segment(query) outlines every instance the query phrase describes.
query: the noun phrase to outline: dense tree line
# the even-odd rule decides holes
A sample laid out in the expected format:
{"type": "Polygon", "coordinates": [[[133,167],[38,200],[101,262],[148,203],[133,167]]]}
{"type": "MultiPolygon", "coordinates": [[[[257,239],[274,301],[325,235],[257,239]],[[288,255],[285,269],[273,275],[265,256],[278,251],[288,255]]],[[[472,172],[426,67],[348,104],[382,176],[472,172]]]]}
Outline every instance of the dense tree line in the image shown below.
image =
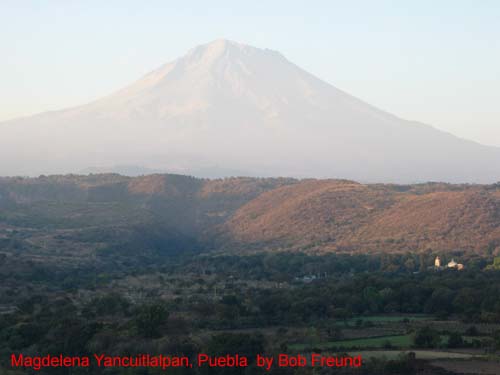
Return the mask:
{"type": "MultiPolygon", "coordinates": [[[[112,354],[167,353],[192,356],[197,352],[218,353],[240,350],[251,356],[259,352],[285,350],[280,341],[273,342],[258,334],[228,334],[221,331],[271,327],[315,327],[332,340],[340,336],[338,323],[353,325],[352,318],[361,320],[367,315],[390,314],[430,314],[441,319],[457,318],[470,324],[498,323],[500,319],[500,273],[486,266],[494,261],[471,257],[462,261],[468,265],[464,271],[447,270],[437,271],[431,267],[434,254],[354,256],[347,255],[308,256],[301,254],[279,254],[263,256],[203,256],[164,258],[155,264],[122,264],[114,268],[104,262],[98,272],[71,271],[41,272],[35,277],[21,277],[17,279],[18,287],[14,292],[2,291],[1,301],[15,304],[14,310],[0,315],[0,356],[3,362],[13,351],[30,354],[59,353],[78,355],[100,352],[112,354]],[[139,301],[112,289],[113,282],[130,274],[138,275],[159,274],[160,287],[168,282],[160,275],[183,276],[179,287],[188,291],[201,290],[195,299],[185,292],[168,299],[149,294],[139,301]],[[223,286],[213,294],[209,283],[223,286]]],[[[429,326],[415,332],[415,347],[430,348],[439,346],[438,339],[442,334],[429,326]]],[[[389,374],[412,365],[406,358],[395,361],[371,363],[372,368],[387,366],[389,374]]],[[[450,332],[447,346],[451,348],[465,346],[463,336],[477,333],[450,332]]],[[[493,332],[491,339],[500,347],[500,333],[493,332]]],[[[10,273],[3,268],[2,277],[9,283],[10,273]]]]}

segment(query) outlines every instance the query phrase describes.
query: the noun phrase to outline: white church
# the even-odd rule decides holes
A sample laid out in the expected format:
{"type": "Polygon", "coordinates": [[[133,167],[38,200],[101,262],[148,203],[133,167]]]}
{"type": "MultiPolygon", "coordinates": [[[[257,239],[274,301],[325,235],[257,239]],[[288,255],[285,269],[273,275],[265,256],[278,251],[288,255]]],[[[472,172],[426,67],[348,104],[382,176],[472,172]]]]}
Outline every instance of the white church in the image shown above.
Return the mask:
{"type": "Polygon", "coordinates": [[[455,262],[453,258],[446,266],[442,266],[441,263],[441,258],[440,260],[439,256],[436,256],[434,264],[434,268],[437,270],[442,270],[447,268],[459,270],[463,270],[464,269],[464,265],[460,263],[455,262]]]}

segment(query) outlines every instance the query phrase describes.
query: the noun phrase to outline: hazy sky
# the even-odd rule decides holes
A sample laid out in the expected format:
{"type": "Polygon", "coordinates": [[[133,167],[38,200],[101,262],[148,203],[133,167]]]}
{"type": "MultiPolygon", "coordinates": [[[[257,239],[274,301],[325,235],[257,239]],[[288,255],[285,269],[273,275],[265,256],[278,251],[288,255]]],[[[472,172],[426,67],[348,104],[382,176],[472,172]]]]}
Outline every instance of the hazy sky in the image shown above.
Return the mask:
{"type": "Polygon", "coordinates": [[[40,0],[36,1],[0,0],[0,120],[81,104],[109,93],[129,83],[162,64],[182,55],[192,47],[219,38],[225,38],[264,48],[279,50],[291,61],[330,83],[376,106],[406,119],[422,121],[462,137],[500,147],[500,1],[493,0],[469,1],[400,1],[222,1],[96,1],[40,0]]]}

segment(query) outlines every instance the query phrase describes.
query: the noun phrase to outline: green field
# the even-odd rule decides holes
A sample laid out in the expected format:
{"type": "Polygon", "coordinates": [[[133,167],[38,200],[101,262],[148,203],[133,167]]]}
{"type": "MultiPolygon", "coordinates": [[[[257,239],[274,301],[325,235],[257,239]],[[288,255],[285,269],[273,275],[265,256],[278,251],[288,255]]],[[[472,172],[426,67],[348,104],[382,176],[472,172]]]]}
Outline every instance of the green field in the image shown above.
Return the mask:
{"type": "MultiPolygon", "coordinates": [[[[443,351],[421,350],[411,350],[411,352],[415,353],[417,359],[423,359],[429,360],[440,359],[469,359],[475,356],[473,354],[465,353],[460,353],[443,351]]],[[[366,359],[369,358],[379,358],[384,357],[388,359],[394,359],[398,358],[402,354],[407,354],[409,351],[389,350],[374,350],[372,351],[366,351],[350,352],[349,354],[354,356],[359,355],[366,359]]]]}
{"type": "MultiPolygon", "coordinates": [[[[376,337],[371,337],[345,340],[341,340],[325,342],[321,342],[316,344],[294,344],[290,345],[290,349],[298,351],[312,349],[310,348],[327,349],[336,349],[336,348],[344,350],[351,349],[378,349],[394,347],[402,349],[411,348],[413,344],[413,334],[408,334],[406,335],[392,335],[376,337]]],[[[445,347],[448,342],[449,336],[445,335],[441,335],[441,347],[445,347]]],[[[473,339],[478,339],[478,337],[473,337],[463,336],[464,342],[471,343],[473,339]]]]}
{"type": "MultiPolygon", "coordinates": [[[[388,345],[399,348],[409,348],[412,344],[413,335],[396,335],[394,336],[387,336],[357,339],[333,341],[321,343],[314,345],[315,348],[325,349],[336,348],[342,349],[361,348],[382,348],[388,345]]],[[[312,346],[308,344],[294,344],[289,347],[294,350],[304,350],[312,346]]]]}
{"type": "Polygon", "coordinates": [[[383,323],[400,322],[407,319],[411,322],[416,321],[420,321],[429,320],[433,317],[428,315],[422,314],[417,315],[379,315],[358,317],[349,319],[345,322],[341,321],[338,321],[338,324],[343,324],[347,323],[349,325],[354,325],[360,320],[364,322],[379,323],[383,323]]]}

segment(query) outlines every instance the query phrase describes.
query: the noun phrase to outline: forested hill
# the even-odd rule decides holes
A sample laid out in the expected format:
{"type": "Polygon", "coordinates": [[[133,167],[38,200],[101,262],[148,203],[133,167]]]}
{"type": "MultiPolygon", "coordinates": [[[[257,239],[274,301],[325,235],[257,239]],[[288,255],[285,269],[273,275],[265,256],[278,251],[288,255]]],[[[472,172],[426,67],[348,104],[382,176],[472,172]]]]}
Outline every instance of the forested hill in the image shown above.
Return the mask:
{"type": "Polygon", "coordinates": [[[344,180],[300,180],[284,178],[231,178],[210,180],[178,175],[150,175],[132,178],[113,174],[84,176],[71,175],[30,178],[0,178],[0,251],[17,250],[61,260],[69,252],[82,255],[108,251],[129,254],[168,253],[192,250],[219,250],[240,252],[260,250],[291,250],[313,252],[388,252],[432,250],[436,252],[465,251],[491,254],[500,252],[500,185],[457,185],[433,183],[414,185],[366,185],[344,180]]]}

